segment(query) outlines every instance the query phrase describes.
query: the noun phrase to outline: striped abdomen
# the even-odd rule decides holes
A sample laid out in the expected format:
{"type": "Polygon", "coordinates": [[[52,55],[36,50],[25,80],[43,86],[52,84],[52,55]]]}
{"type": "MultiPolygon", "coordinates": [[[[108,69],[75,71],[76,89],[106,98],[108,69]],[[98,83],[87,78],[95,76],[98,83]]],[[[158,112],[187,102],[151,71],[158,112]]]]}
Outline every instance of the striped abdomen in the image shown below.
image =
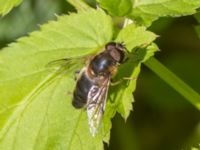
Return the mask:
{"type": "Polygon", "coordinates": [[[94,84],[92,80],[90,80],[86,74],[86,73],[84,70],[77,82],[76,85],[73,95],[73,99],[72,104],[75,108],[81,108],[85,106],[87,102],[87,98],[89,91],[94,84]]]}

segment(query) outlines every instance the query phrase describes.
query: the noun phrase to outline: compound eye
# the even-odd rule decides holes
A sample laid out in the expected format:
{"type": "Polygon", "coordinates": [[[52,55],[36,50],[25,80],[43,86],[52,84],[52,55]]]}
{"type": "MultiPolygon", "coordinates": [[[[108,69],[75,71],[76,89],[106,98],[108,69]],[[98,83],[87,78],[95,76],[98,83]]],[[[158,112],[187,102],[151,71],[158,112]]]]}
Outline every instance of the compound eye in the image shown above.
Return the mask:
{"type": "Polygon", "coordinates": [[[108,42],[110,43],[106,44],[105,48],[107,49],[105,50],[111,50],[116,48],[116,43],[114,42],[108,42]]]}
{"type": "MultiPolygon", "coordinates": [[[[114,49],[115,50],[111,50],[110,53],[111,56],[115,61],[120,62],[121,58],[123,54],[122,52],[114,49]]],[[[117,63],[113,61],[112,64],[114,65],[117,63]]]]}

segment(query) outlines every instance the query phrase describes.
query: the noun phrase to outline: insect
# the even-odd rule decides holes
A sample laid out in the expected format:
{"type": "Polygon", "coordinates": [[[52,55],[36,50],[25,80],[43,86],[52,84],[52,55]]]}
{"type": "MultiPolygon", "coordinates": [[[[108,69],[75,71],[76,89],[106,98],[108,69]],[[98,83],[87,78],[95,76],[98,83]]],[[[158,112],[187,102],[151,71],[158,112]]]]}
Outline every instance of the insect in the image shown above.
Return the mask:
{"type": "Polygon", "coordinates": [[[72,104],[75,108],[79,109],[82,108],[86,108],[87,112],[90,129],[91,134],[94,136],[96,133],[100,123],[103,114],[105,109],[106,100],[109,86],[111,82],[111,79],[116,73],[119,65],[123,63],[126,59],[127,54],[126,56],[127,51],[124,45],[120,43],[113,42],[109,42],[111,43],[106,44],[104,50],[92,58],[89,62],[86,67],[83,68],[79,74],[79,78],[78,79],[73,93],[73,97],[72,104]]]}

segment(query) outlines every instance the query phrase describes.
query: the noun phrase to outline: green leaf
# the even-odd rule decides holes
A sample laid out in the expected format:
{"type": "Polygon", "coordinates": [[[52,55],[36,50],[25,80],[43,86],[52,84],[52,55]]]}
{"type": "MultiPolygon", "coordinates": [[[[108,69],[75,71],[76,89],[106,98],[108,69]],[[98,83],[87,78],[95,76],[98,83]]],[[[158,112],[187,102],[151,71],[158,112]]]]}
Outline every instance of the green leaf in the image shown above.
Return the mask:
{"type": "Polygon", "coordinates": [[[7,48],[0,50],[0,137],[0,149],[5,150],[25,150],[30,149],[45,150],[49,149],[53,150],[58,149],[81,149],[85,150],[92,149],[96,150],[103,149],[103,145],[102,141],[103,137],[101,131],[96,137],[92,137],[89,131],[88,122],[85,110],[78,110],[73,108],[71,104],[72,97],[71,93],[75,85],[74,76],[74,70],[79,69],[83,66],[82,61],[78,61],[76,67],[67,70],[58,75],[54,68],[47,67],[50,62],[64,58],[79,57],[96,52],[102,48],[107,42],[111,41],[113,28],[112,19],[101,11],[89,11],[67,16],[58,17],[58,21],[52,21],[45,25],[41,26],[41,31],[31,33],[29,37],[20,38],[16,43],[10,44],[7,48]]]}
{"type": "MultiPolygon", "coordinates": [[[[111,128],[111,123],[109,119],[107,118],[111,118],[115,115],[116,111],[116,110],[121,114],[123,118],[127,119],[132,109],[133,95],[133,91],[135,90],[136,84],[136,79],[138,76],[140,71],[140,67],[142,62],[145,61],[154,54],[154,52],[158,50],[157,46],[155,44],[151,44],[156,37],[156,35],[151,32],[147,31],[146,31],[145,27],[138,27],[133,24],[131,24],[121,30],[116,40],[118,42],[124,42],[128,50],[128,51],[132,52],[129,57],[128,61],[121,65],[115,78],[114,79],[115,81],[119,81],[124,78],[122,77],[128,77],[133,79],[131,80],[124,80],[119,84],[110,87],[109,96],[106,108],[104,120],[105,127],[108,129],[111,128]]],[[[109,133],[109,130],[106,132],[109,133]]]]}
{"type": "Polygon", "coordinates": [[[105,9],[111,14],[117,16],[124,16],[129,13],[132,9],[133,4],[132,1],[133,0],[98,0],[98,3],[99,1],[101,7],[105,9]]]}
{"type": "Polygon", "coordinates": [[[123,42],[128,50],[131,51],[133,51],[131,50],[137,47],[144,47],[150,44],[157,36],[153,33],[149,31],[146,31],[146,28],[143,26],[137,26],[133,24],[126,26],[119,34],[116,40],[118,42],[124,41],[123,42]]]}
{"type": "Polygon", "coordinates": [[[151,25],[151,23],[160,17],[170,16],[171,17],[176,17],[194,14],[196,11],[196,9],[200,7],[200,0],[139,0],[135,1],[133,9],[129,17],[136,21],[138,22],[136,23],[147,25],[147,26],[151,25]]]}
{"type": "Polygon", "coordinates": [[[11,11],[12,8],[18,5],[23,1],[21,0],[0,0],[0,15],[4,15],[8,13],[10,11],[11,11]]]}

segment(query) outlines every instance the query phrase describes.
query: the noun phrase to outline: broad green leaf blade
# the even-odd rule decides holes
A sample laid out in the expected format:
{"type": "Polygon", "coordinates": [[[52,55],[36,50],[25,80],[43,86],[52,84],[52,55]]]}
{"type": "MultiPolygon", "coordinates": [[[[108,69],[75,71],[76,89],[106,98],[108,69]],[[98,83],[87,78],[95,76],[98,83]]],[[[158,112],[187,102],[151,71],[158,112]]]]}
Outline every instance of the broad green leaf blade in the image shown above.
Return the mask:
{"type": "Polygon", "coordinates": [[[85,110],[76,110],[71,106],[72,95],[69,93],[73,92],[74,84],[74,71],[81,68],[84,65],[80,59],[75,67],[65,71],[59,75],[55,72],[54,68],[47,67],[50,62],[64,58],[79,57],[96,52],[101,49],[104,45],[112,39],[112,19],[101,11],[89,11],[67,16],[58,17],[58,21],[53,21],[41,27],[41,31],[31,33],[29,37],[20,38],[17,42],[12,44],[0,51],[0,137],[0,149],[7,150],[20,150],[35,149],[39,150],[52,149],[81,149],[85,150],[92,149],[98,150],[103,148],[102,140],[103,138],[101,132],[94,138],[90,134],[85,110]]]}
{"type": "Polygon", "coordinates": [[[8,120],[7,127],[3,128],[2,133],[1,139],[0,148],[5,150],[10,149],[10,150],[17,149],[26,150],[27,148],[40,150],[51,149],[65,149],[69,150],[84,149],[93,149],[97,150],[102,149],[102,139],[99,137],[93,138],[88,131],[87,133],[88,128],[87,115],[82,111],[78,111],[71,106],[71,96],[67,95],[66,92],[73,83],[74,82],[72,79],[65,77],[50,83],[44,87],[42,91],[38,89],[31,98],[27,99],[30,101],[25,102],[16,108],[13,114],[13,116],[8,120]]]}
{"type": "Polygon", "coordinates": [[[21,0],[0,0],[0,15],[4,15],[8,13],[12,8],[18,5],[23,1],[21,0]]]}
{"type": "Polygon", "coordinates": [[[152,22],[160,17],[170,16],[172,17],[176,17],[194,14],[196,11],[196,9],[200,7],[200,0],[136,0],[134,4],[133,9],[129,17],[138,22],[136,23],[147,25],[147,26],[151,25],[152,22]]]}
{"type": "MultiPolygon", "coordinates": [[[[120,42],[124,42],[128,50],[129,51],[133,53],[129,56],[129,60],[125,63],[121,65],[115,78],[114,77],[115,81],[119,81],[125,77],[134,78],[131,80],[123,80],[120,84],[113,86],[110,87],[109,95],[107,104],[106,108],[104,121],[105,127],[107,129],[111,128],[111,122],[106,118],[111,118],[115,115],[116,111],[116,110],[121,114],[123,118],[127,119],[132,109],[133,95],[136,85],[136,78],[138,77],[140,70],[141,63],[146,60],[154,54],[154,52],[158,50],[155,44],[149,45],[150,44],[155,40],[156,36],[156,35],[151,32],[147,31],[146,31],[145,27],[138,27],[133,24],[132,24],[122,29],[117,38],[116,41],[120,42]]],[[[107,133],[109,133],[109,130],[107,130],[106,129],[107,133]]]]}
{"type": "Polygon", "coordinates": [[[122,30],[121,30],[116,40],[116,41],[121,42],[122,40],[128,50],[131,51],[135,48],[138,47],[145,47],[151,43],[157,36],[153,33],[149,31],[146,31],[146,28],[143,26],[137,26],[133,24],[127,26],[122,30]]]}
{"type": "Polygon", "coordinates": [[[132,5],[132,0],[98,0],[99,3],[101,7],[105,9],[111,14],[117,16],[124,16],[130,12],[131,12],[133,4],[132,5]]]}

